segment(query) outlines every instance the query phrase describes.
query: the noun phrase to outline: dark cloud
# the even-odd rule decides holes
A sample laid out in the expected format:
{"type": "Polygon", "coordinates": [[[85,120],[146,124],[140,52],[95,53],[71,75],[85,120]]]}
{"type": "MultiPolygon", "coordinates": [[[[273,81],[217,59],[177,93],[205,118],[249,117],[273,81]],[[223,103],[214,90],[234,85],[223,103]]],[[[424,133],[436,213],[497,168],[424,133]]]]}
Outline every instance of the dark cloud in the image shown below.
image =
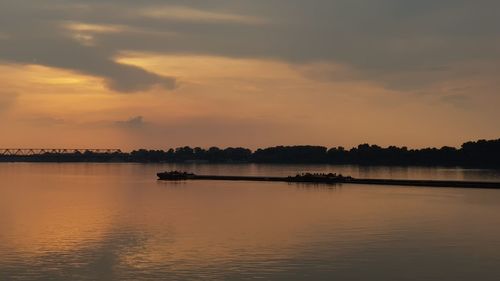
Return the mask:
{"type": "MultiPolygon", "coordinates": [[[[0,13],[1,21],[0,34],[4,34],[0,48],[0,59],[23,64],[36,64],[65,69],[103,78],[104,82],[110,89],[121,92],[135,92],[149,89],[154,86],[159,86],[169,90],[175,88],[175,78],[167,77],[156,74],[135,66],[118,63],[113,59],[121,49],[117,46],[110,47],[89,45],[81,41],[82,36],[78,37],[79,34],[73,34],[68,30],[64,26],[70,18],[63,12],[71,11],[76,8],[62,1],[52,1],[53,6],[38,6],[34,4],[30,7],[8,1],[0,5],[0,13]]],[[[92,37],[92,33],[87,35],[92,37]]]]}
{"type": "Polygon", "coordinates": [[[36,63],[73,70],[103,78],[108,86],[117,91],[128,92],[144,90],[156,85],[171,89],[175,84],[175,78],[157,75],[140,68],[117,63],[113,59],[123,51],[140,51],[170,54],[204,54],[235,57],[273,58],[296,64],[331,62],[348,65],[356,78],[376,80],[398,89],[412,89],[446,78],[446,73],[434,79],[433,73],[437,70],[445,73],[450,66],[471,61],[500,61],[499,16],[500,2],[487,0],[470,1],[460,0],[376,0],[315,0],[237,1],[223,0],[207,1],[155,0],[146,2],[126,0],[89,1],[77,0],[25,1],[4,0],[0,5],[0,33],[3,39],[0,48],[0,59],[24,63],[36,63]],[[79,35],[63,26],[67,21],[99,25],[121,26],[117,32],[85,32],[79,35]]]}

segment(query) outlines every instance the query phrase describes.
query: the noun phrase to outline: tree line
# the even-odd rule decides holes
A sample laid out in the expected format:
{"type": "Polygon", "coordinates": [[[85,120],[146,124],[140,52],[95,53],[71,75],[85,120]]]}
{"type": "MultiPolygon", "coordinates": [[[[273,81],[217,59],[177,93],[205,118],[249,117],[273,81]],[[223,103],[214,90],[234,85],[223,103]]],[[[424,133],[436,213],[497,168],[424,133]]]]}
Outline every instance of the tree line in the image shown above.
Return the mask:
{"type": "Polygon", "coordinates": [[[163,150],[150,150],[142,149],[133,151],[129,153],[124,152],[108,153],[95,153],[91,152],[64,154],[51,153],[29,156],[0,156],[0,161],[57,162],[128,162],[151,163],[187,163],[191,162],[206,163],[248,163],[335,164],[380,165],[409,165],[432,166],[463,166],[486,167],[500,167],[500,139],[494,140],[482,140],[466,142],[459,148],[446,146],[439,148],[410,149],[396,146],[383,147],[376,145],[362,144],[350,149],[339,147],[328,148],[321,146],[280,146],[258,149],[254,151],[242,147],[224,149],[213,147],[206,149],[198,147],[192,148],[188,146],[163,150]]]}

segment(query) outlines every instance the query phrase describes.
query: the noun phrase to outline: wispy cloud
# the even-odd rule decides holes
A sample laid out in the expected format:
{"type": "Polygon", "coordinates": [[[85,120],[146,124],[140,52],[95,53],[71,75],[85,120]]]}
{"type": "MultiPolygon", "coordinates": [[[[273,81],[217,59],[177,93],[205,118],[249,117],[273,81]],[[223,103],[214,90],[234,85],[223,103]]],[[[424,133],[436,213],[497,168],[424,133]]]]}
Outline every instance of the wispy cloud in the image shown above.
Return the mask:
{"type": "Polygon", "coordinates": [[[64,24],[64,27],[70,30],[80,32],[102,33],[106,33],[119,32],[124,30],[125,28],[124,26],[114,25],[97,24],[93,24],[78,22],[69,22],[64,24]]]}
{"type": "Polygon", "coordinates": [[[254,24],[263,24],[267,22],[263,19],[252,16],[241,15],[239,14],[218,12],[198,9],[182,6],[165,6],[144,8],[140,11],[140,15],[147,17],[161,19],[194,22],[217,22],[236,23],[253,25],[254,24]]]}
{"type": "Polygon", "coordinates": [[[443,103],[452,105],[452,106],[460,108],[466,108],[470,106],[471,101],[469,97],[464,95],[459,94],[455,94],[453,95],[449,95],[441,97],[440,99],[443,103]]]}
{"type": "MultiPolygon", "coordinates": [[[[34,117],[26,118],[19,120],[26,123],[27,123],[31,125],[47,127],[48,126],[58,126],[67,125],[67,123],[64,119],[50,116],[36,116],[34,117]]],[[[75,124],[70,124],[73,125],[75,124]]]]}

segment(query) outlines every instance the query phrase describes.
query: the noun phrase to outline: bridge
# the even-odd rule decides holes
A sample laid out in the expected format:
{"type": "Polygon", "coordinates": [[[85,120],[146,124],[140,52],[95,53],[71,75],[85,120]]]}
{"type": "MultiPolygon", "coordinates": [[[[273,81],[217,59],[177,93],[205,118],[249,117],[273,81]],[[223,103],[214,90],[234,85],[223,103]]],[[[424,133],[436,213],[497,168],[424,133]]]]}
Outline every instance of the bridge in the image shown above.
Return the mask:
{"type": "Polygon", "coordinates": [[[123,152],[119,149],[69,149],[65,148],[61,149],[53,148],[0,148],[0,156],[34,156],[48,154],[78,154],[91,153],[102,154],[106,153],[108,154],[119,153],[123,152]]]}

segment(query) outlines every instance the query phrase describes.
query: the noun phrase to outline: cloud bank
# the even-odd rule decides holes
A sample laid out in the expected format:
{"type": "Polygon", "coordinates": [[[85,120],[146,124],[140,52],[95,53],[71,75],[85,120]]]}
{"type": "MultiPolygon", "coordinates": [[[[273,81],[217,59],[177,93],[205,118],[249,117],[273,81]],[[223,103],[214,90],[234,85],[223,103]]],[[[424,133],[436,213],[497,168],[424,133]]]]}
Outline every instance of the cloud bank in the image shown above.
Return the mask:
{"type": "MultiPolygon", "coordinates": [[[[115,59],[122,51],[135,51],[168,54],[194,54],[283,60],[293,64],[303,64],[319,62],[332,62],[348,66],[357,79],[370,79],[384,83],[389,87],[406,90],[416,89],[442,79],[448,79],[458,72],[464,72],[463,63],[480,61],[496,64],[500,61],[499,18],[500,2],[484,0],[475,1],[453,0],[433,1],[369,0],[325,0],[231,1],[227,0],[207,1],[122,1],[114,0],[98,1],[68,0],[28,1],[7,0],[0,2],[0,60],[24,64],[35,64],[66,69],[102,78],[110,89],[120,92],[140,92],[156,86],[174,90],[176,78],[157,74],[138,67],[117,63],[115,59]],[[67,22],[79,23],[77,30],[67,22]]],[[[322,74],[337,80],[336,73],[322,74]]]]}

